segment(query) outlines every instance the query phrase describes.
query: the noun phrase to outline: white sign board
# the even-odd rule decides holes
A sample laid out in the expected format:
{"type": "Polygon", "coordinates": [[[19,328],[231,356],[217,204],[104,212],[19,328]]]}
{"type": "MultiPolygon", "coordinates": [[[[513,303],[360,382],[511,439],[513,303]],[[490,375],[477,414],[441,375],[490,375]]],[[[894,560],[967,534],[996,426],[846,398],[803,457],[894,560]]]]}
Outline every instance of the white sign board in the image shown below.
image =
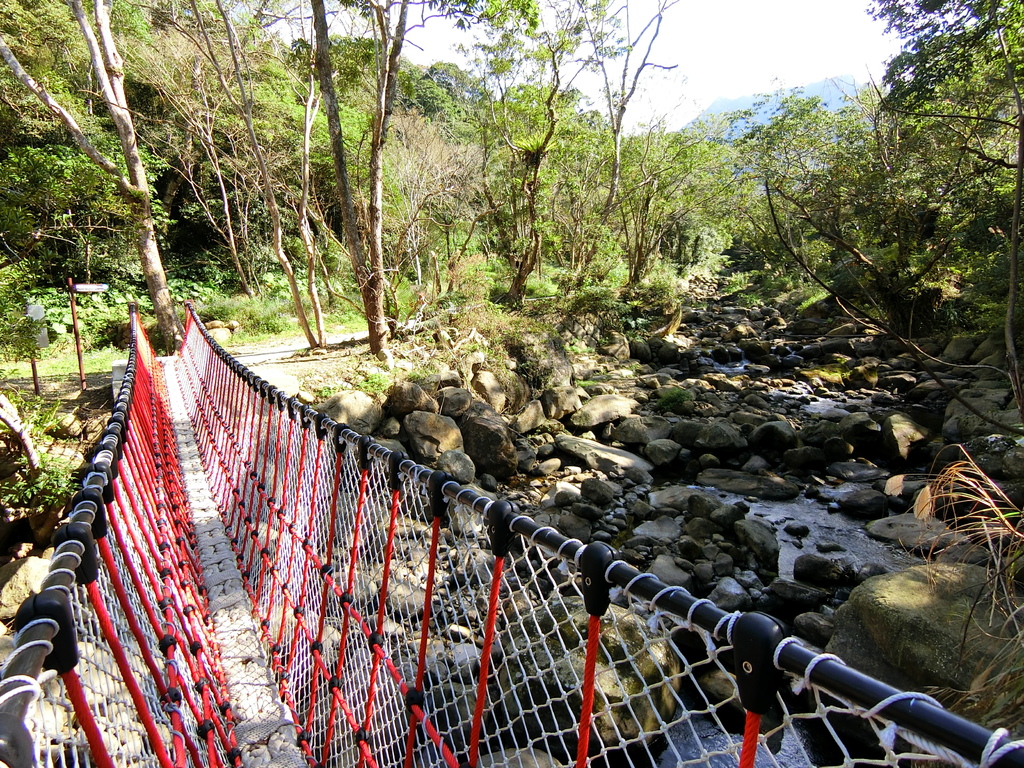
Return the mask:
{"type": "MultiPolygon", "coordinates": [[[[44,319],[45,313],[44,307],[40,305],[28,304],[26,310],[26,316],[35,321],[40,321],[44,319]]],[[[40,330],[36,337],[36,345],[41,348],[49,345],[47,330],[45,324],[40,330]]]]}

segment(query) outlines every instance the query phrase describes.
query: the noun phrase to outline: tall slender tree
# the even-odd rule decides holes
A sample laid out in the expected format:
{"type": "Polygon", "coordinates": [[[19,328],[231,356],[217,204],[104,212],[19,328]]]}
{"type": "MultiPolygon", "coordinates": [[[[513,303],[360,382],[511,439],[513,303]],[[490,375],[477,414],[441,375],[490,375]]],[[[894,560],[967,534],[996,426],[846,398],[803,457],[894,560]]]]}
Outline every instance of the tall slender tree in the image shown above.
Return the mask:
{"type": "Polygon", "coordinates": [[[120,141],[124,166],[102,152],[87,135],[71,110],[62,104],[24,68],[4,38],[0,34],[0,55],[19,81],[41,101],[66,127],[75,143],[97,166],[110,175],[131,210],[136,232],[136,247],[161,334],[169,347],[178,347],[183,339],[182,327],[175,312],[156,238],[152,197],[145,166],[141,154],[132,111],[129,107],[124,88],[124,63],[115,42],[110,23],[112,0],[94,0],[91,21],[81,0],[68,0],[68,5],[76,20],[90,57],[91,70],[120,141]]]}

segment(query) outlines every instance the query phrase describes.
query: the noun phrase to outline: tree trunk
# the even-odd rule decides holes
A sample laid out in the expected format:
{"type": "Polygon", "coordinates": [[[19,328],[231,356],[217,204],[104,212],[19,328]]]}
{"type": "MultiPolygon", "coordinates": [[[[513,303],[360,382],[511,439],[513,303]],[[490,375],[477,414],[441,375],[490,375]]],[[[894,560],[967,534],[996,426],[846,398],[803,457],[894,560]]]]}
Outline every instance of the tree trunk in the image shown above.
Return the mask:
{"type": "Polygon", "coordinates": [[[40,458],[28,428],[22,423],[16,408],[4,395],[0,394],[0,421],[13,433],[20,444],[24,453],[30,474],[37,475],[41,468],[40,458]]]}
{"type": "MultiPolygon", "coordinates": [[[[272,250],[286,278],[296,317],[309,346],[314,348],[320,346],[310,327],[302,301],[302,295],[292,266],[283,246],[283,229],[280,211],[266,156],[255,132],[252,103],[243,79],[242,50],[229,14],[221,0],[217,0],[217,7],[224,24],[232,57],[232,73],[239,91],[239,99],[234,99],[214,54],[215,50],[204,26],[202,31],[226,96],[232,100],[244,121],[259,172],[263,196],[271,222],[272,234],[272,250]]],[[[193,5],[197,18],[201,18],[198,8],[193,5]]]]}
{"type": "Polygon", "coordinates": [[[372,279],[366,268],[363,244],[351,185],[349,181],[346,152],[333,80],[334,72],[330,56],[330,45],[324,0],[311,0],[311,6],[315,36],[315,66],[321,91],[321,97],[328,124],[336,183],[343,213],[344,233],[353,270],[363,303],[363,309],[367,322],[371,352],[376,354],[386,347],[386,328],[383,309],[383,292],[379,279],[372,279]]]}

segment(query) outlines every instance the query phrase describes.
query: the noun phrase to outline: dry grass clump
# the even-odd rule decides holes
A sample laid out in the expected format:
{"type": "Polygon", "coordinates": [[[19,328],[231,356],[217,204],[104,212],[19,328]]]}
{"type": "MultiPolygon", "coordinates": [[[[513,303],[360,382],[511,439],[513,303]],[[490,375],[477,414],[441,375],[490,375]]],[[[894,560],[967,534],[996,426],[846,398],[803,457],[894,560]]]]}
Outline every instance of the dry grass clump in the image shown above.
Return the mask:
{"type": "Polygon", "coordinates": [[[945,466],[916,497],[913,510],[916,518],[940,517],[986,553],[990,587],[975,607],[975,611],[984,612],[992,624],[1004,627],[1001,634],[1007,641],[998,655],[975,675],[969,690],[949,693],[946,699],[956,711],[986,726],[1008,728],[1020,734],[1024,731],[1024,590],[1024,532],[1021,526],[1021,510],[969,455],[965,453],[960,459],[945,466]]]}

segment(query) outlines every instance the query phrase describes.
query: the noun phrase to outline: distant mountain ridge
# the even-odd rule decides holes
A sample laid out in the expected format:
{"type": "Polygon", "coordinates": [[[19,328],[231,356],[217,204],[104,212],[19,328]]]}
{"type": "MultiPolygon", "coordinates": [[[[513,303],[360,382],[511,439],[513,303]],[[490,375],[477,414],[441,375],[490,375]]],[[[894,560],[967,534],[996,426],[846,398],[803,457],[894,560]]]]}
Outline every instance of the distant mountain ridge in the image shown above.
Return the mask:
{"type": "MultiPolygon", "coordinates": [[[[849,103],[848,95],[855,93],[859,86],[852,75],[844,75],[825,79],[803,86],[780,89],[771,93],[768,103],[758,109],[756,122],[764,122],[782,97],[788,95],[794,90],[800,90],[805,97],[819,97],[827,109],[836,110],[849,103]]],[[[761,93],[733,98],[718,98],[699,115],[697,120],[720,114],[753,108],[758,101],[766,94],[761,93]]]]}

